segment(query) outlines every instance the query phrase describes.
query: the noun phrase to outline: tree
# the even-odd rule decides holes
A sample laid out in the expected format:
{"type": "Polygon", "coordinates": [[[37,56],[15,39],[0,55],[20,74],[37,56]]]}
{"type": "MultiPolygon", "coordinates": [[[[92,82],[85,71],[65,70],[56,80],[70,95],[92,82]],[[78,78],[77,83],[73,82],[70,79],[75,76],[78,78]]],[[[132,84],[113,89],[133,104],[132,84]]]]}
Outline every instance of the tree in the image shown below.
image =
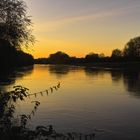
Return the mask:
{"type": "Polygon", "coordinates": [[[99,54],[95,53],[91,53],[93,52],[90,53],[85,56],[86,61],[90,62],[95,61],[99,59],[99,54]]]}
{"type": "Polygon", "coordinates": [[[140,37],[136,37],[132,39],[126,44],[126,45],[124,49],[124,56],[127,57],[132,58],[136,58],[140,57],[140,37]]]}
{"type": "Polygon", "coordinates": [[[23,49],[23,45],[25,47],[28,47],[30,43],[34,43],[34,36],[32,35],[32,31],[31,27],[32,23],[30,18],[31,17],[27,16],[27,8],[26,3],[22,0],[0,0],[0,64],[3,68],[8,67],[20,65],[25,64],[33,64],[33,57],[30,55],[26,53],[22,52],[23,49]]]}
{"type": "Polygon", "coordinates": [[[118,58],[122,57],[122,51],[118,49],[114,49],[112,52],[112,53],[111,57],[114,58],[118,58]]]}
{"type": "Polygon", "coordinates": [[[53,54],[50,54],[49,59],[48,57],[49,61],[49,62],[54,63],[64,63],[68,61],[70,57],[69,56],[69,55],[63,52],[59,51],[53,54]]]}
{"type": "Polygon", "coordinates": [[[31,20],[29,16],[27,16],[27,10],[26,12],[27,7],[25,2],[22,0],[0,0],[0,41],[7,42],[9,42],[10,46],[11,47],[15,48],[17,50],[21,50],[22,48],[22,46],[24,46],[28,47],[29,45],[29,43],[33,43],[34,41],[34,37],[32,34],[32,30],[30,27],[32,24],[31,20]]]}
{"type": "Polygon", "coordinates": [[[100,55],[99,53],[99,58],[104,58],[105,56],[104,52],[103,54],[102,52],[100,55]]]}

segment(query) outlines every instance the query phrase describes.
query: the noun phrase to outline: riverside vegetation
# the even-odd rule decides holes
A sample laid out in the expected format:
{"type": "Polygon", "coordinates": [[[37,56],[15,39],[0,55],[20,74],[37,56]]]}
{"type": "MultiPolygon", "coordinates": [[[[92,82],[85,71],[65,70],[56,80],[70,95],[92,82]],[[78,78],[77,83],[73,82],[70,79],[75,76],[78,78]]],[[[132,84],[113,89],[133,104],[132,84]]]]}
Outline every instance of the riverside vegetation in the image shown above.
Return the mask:
{"type": "Polygon", "coordinates": [[[22,114],[17,117],[14,116],[15,110],[15,103],[19,100],[24,101],[22,100],[26,100],[26,98],[30,96],[35,96],[36,98],[38,94],[42,94],[41,95],[45,94],[49,95],[50,92],[54,92],[54,90],[58,90],[60,87],[60,83],[57,84],[57,85],[38,93],[29,94],[29,89],[26,88],[21,86],[14,86],[12,91],[6,92],[1,92],[0,95],[0,139],[5,140],[50,140],[56,139],[71,140],[86,140],[90,139],[90,140],[94,139],[95,135],[95,133],[87,134],[77,133],[73,132],[69,133],[62,134],[64,133],[57,133],[53,127],[52,125],[44,126],[38,126],[33,130],[27,127],[28,121],[30,121],[35,114],[40,104],[40,102],[38,101],[32,101],[33,105],[33,109],[32,109],[30,114],[22,114]]]}
{"type": "Polygon", "coordinates": [[[25,65],[29,65],[33,64],[33,56],[23,51],[26,47],[27,48],[29,49],[29,45],[30,47],[32,43],[33,45],[35,41],[34,35],[33,37],[32,32],[32,23],[30,18],[27,14],[27,8],[26,3],[22,0],[0,0],[0,62],[1,68],[5,70],[10,67],[21,66],[25,65]]]}
{"type": "Polygon", "coordinates": [[[132,39],[125,45],[125,46],[123,50],[118,49],[114,49],[112,52],[111,56],[106,56],[102,53],[100,54],[92,52],[88,54],[84,57],[82,58],[72,57],[67,54],[63,52],[59,51],[53,54],[50,54],[48,58],[41,58],[35,59],[35,63],[38,64],[67,64],[78,65],[93,66],[98,67],[121,68],[129,68],[140,67],[140,37],[136,37],[132,39]]]}
{"type": "MultiPolygon", "coordinates": [[[[32,23],[30,18],[27,14],[27,8],[26,3],[22,0],[0,0],[0,59],[1,71],[9,70],[9,68],[26,65],[33,65],[34,63],[45,64],[63,64],[90,65],[104,67],[108,66],[111,67],[132,67],[136,68],[140,67],[140,37],[133,38],[126,44],[123,50],[116,49],[112,51],[111,57],[104,56],[104,54],[90,53],[85,56],[85,58],[81,58],[71,57],[67,54],[62,52],[58,52],[49,56],[49,58],[40,58],[34,60],[33,56],[29,54],[24,52],[23,50],[29,48],[30,45],[34,44],[35,40],[34,36],[32,34],[32,23]]],[[[41,140],[56,139],[73,140],[77,139],[81,140],[93,139],[95,138],[95,133],[88,134],[84,134],[78,133],[73,132],[65,134],[61,134],[56,132],[52,125],[44,126],[38,126],[33,130],[28,128],[27,124],[32,118],[35,114],[41,102],[37,100],[36,101],[32,101],[33,105],[33,109],[32,109],[30,114],[22,114],[18,116],[18,118],[14,116],[16,109],[15,103],[19,100],[23,101],[30,96],[35,96],[35,97],[39,94],[43,95],[44,94],[48,94],[60,88],[60,82],[59,84],[41,92],[37,93],[29,94],[29,89],[21,86],[14,86],[12,91],[7,92],[3,91],[0,92],[0,140],[12,140],[10,139],[18,140],[41,140]]]]}

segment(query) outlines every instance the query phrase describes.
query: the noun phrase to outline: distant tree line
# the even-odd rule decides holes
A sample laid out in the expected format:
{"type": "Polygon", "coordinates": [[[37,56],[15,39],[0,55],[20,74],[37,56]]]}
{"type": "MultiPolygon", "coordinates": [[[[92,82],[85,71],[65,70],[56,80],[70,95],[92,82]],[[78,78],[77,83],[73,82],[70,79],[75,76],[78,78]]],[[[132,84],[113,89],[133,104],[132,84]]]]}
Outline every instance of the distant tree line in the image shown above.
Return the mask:
{"type": "Polygon", "coordinates": [[[136,38],[131,39],[125,46],[123,50],[118,49],[114,49],[112,52],[111,56],[106,56],[102,53],[103,54],[93,53],[93,52],[88,54],[83,58],[70,57],[69,55],[63,52],[59,51],[53,54],[49,54],[51,55],[47,58],[39,58],[35,60],[35,63],[44,64],[78,64],[89,63],[106,62],[140,62],[140,37],[136,37],[136,38]]]}
{"type": "Polygon", "coordinates": [[[31,32],[32,32],[31,27],[30,29],[31,24],[32,24],[30,19],[27,15],[26,7],[26,3],[22,0],[0,0],[0,66],[3,67],[7,67],[12,66],[33,64],[33,57],[29,54],[23,52],[23,48],[27,48],[29,45],[29,44],[34,42],[34,37],[31,32]]]}

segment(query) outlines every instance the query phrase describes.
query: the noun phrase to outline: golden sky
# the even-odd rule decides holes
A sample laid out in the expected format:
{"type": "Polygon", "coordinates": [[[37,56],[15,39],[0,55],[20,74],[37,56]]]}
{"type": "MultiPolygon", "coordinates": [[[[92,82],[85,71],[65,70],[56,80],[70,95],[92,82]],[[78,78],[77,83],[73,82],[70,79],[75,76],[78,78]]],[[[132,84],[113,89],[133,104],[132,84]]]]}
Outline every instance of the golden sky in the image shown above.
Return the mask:
{"type": "Polygon", "coordinates": [[[48,57],[49,53],[54,53],[57,51],[62,51],[67,53],[72,56],[82,57],[91,52],[103,53],[106,55],[110,55],[112,50],[116,48],[123,49],[124,46],[129,39],[140,35],[140,27],[139,29],[140,21],[140,0],[24,0],[27,2],[28,10],[28,14],[32,16],[32,20],[34,24],[33,29],[34,27],[34,32],[33,32],[35,36],[37,41],[34,46],[33,51],[29,51],[34,55],[35,58],[42,57],[48,57]]]}

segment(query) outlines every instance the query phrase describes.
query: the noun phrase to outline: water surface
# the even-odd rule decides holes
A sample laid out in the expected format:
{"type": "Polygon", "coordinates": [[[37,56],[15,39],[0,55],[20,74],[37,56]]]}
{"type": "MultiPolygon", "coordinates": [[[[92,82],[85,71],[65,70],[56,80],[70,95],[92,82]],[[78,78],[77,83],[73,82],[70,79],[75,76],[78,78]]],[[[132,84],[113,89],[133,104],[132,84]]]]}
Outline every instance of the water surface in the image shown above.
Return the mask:
{"type": "Polygon", "coordinates": [[[97,135],[96,139],[101,140],[111,139],[136,140],[140,140],[140,75],[140,71],[131,71],[107,69],[99,69],[82,67],[57,65],[36,65],[32,68],[25,68],[14,72],[7,75],[1,74],[0,77],[0,85],[1,89],[6,90],[10,90],[13,85],[22,85],[30,89],[30,93],[34,93],[42,91],[50,87],[56,85],[59,81],[61,84],[61,88],[57,91],[55,91],[47,96],[46,92],[42,95],[38,93],[37,97],[33,96],[27,99],[23,102],[18,102],[16,105],[17,110],[17,114],[28,114],[32,111],[33,107],[33,103],[30,102],[37,100],[41,102],[39,108],[30,122],[28,127],[34,127],[38,125],[46,125],[53,124],[57,131],[62,132],[73,132],[91,133],[97,130],[97,135]]]}

